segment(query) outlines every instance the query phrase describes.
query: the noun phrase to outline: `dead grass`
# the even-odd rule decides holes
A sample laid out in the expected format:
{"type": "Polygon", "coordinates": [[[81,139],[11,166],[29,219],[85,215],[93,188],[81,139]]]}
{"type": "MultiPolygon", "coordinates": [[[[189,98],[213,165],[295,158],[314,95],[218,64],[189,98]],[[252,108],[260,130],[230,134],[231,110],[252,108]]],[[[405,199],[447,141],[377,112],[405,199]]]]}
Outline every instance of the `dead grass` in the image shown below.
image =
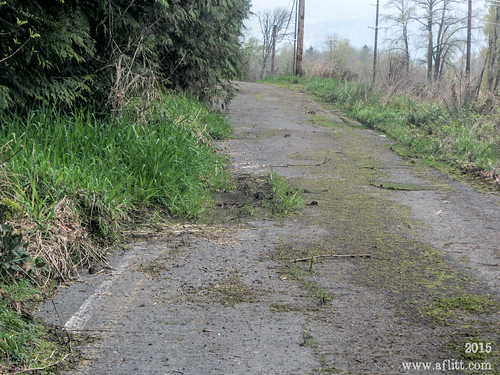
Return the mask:
{"type": "Polygon", "coordinates": [[[64,282],[78,274],[78,268],[92,263],[105,261],[105,248],[96,244],[91,238],[87,230],[83,225],[77,211],[75,203],[72,199],[65,197],[58,202],[53,208],[53,218],[44,230],[40,228],[40,224],[33,221],[26,214],[21,221],[21,226],[28,245],[28,252],[40,267],[26,265],[25,269],[32,272],[35,279],[44,284],[55,278],[64,282]]]}

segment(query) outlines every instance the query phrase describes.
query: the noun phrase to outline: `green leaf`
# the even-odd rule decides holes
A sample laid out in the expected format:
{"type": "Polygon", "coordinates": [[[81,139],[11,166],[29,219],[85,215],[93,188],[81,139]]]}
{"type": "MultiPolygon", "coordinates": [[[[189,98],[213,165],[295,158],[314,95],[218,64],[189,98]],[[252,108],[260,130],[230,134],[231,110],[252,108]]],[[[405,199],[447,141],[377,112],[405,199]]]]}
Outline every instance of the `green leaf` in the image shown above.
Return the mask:
{"type": "Polygon", "coordinates": [[[24,20],[20,20],[20,19],[16,17],[18,27],[19,26],[20,26],[24,25],[28,23],[28,21],[24,20]]]}

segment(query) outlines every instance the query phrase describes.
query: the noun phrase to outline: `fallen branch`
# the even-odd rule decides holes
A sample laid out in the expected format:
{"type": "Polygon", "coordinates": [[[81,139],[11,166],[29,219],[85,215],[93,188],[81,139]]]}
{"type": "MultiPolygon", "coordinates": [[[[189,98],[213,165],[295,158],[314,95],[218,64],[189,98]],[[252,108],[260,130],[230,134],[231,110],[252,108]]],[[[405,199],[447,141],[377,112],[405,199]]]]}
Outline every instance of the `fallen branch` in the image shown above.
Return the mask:
{"type": "Polygon", "coordinates": [[[345,255],[343,254],[339,255],[333,254],[326,254],[322,255],[319,255],[305,258],[301,258],[289,261],[292,263],[304,262],[317,259],[318,258],[342,258],[361,257],[365,257],[370,258],[372,254],[349,254],[345,255]]]}
{"type": "Polygon", "coordinates": [[[291,164],[277,165],[273,166],[273,168],[284,167],[282,168],[289,167],[316,167],[321,166],[327,163],[331,160],[331,157],[327,156],[324,160],[323,162],[316,164],[291,164]]]}
{"type": "MultiPolygon", "coordinates": [[[[60,323],[60,327],[64,327],[64,324],[59,313],[59,312],[53,299],[51,301],[55,312],[58,318],[60,323]]],[[[70,350],[72,351],[72,340],[70,335],[68,331],[64,329],[63,331],[65,332],[67,339],[68,337],[68,342],[70,350]]]]}
{"type": "Polygon", "coordinates": [[[379,183],[381,182],[376,183],[370,179],[369,184],[372,186],[382,189],[400,191],[408,191],[417,190],[417,188],[415,188],[408,186],[402,186],[404,185],[399,186],[396,184],[391,185],[389,182],[389,184],[379,183]]]}

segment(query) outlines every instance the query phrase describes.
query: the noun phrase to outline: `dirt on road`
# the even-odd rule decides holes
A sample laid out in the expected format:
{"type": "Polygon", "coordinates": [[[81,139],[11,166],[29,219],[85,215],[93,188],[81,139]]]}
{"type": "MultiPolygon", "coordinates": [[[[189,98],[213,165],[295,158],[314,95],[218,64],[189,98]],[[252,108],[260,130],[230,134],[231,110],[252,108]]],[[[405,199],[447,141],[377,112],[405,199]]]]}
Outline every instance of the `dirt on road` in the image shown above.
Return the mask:
{"type": "Polygon", "coordinates": [[[391,151],[391,142],[384,136],[340,118],[304,94],[261,84],[239,83],[239,94],[229,108],[235,129],[234,138],[219,145],[231,158],[235,190],[221,194],[213,213],[206,218],[206,224],[178,224],[165,229],[160,235],[138,241],[112,257],[113,269],[84,276],[85,281],[62,288],[55,298],[40,308],[39,314],[47,321],[91,338],[75,349],[79,355],[70,374],[391,374],[422,373],[415,366],[430,365],[429,373],[492,373],[499,372],[500,218],[500,195],[484,194],[437,171],[402,158],[391,151]],[[272,170],[301,192],[304,204],[296,213],[283,218],[267,215],[260,203],[268,191],[268,176],[272,170]]]}

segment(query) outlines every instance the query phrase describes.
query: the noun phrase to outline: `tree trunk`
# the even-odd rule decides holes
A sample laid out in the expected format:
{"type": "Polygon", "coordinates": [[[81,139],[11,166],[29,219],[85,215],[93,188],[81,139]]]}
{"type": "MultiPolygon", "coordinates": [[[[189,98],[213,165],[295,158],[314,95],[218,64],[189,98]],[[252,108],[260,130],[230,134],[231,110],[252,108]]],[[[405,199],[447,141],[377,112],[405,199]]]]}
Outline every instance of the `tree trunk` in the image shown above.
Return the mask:
{"type": "Polygon", "coordinates": [[[429,83],[432,83],[433,60],[433,49],[434,51],[433,44],[433,10],[432,3],[429,4],[427,26],[428,30],[428,34],[427,57],[427,79],[429,83]]]}
{"type": "Polygon", "coordinates": [[[446,0],[443,4],[441,12],[441,17],[436,38],[436,42],[434,54],[434,73],[433,82],[439,82],[441,77],[442,66],[444,61],[444,56],[443,58],[444,51],[446,47],[444,41],[443,42],[444,36],[445,18],[447,9],[446,4],[447,6],[446,0]]]}
{"type": "Polygon", "coordinates": [[[408,76],[410,69],[410,56],[409,49],[408,32],[406,23],[403,27],[403,33],[405,52],[405,63],[406,73],[408,76]]]}
{"type": "Polygon", "coordinates": [[[274,25],[273,28],[273,33],[272,52],[271,73],[271,75],[274,75],[275,73],[276,52],[277,33],[277,25],[274,25]]]}
{"type": "Polygon", "coordinates": [[[498,67],[498,53],[497,49],[498,41],[498,28],[500,20],[500,6],[497,5],[495,8],[495,22],[494,27],[489,39],[489,43],[488,50],[490,57],[489,62],[487,82],[487,88],[489,91],[493,91],[495,87],[495,79],[497,75],[498,67]]]}

